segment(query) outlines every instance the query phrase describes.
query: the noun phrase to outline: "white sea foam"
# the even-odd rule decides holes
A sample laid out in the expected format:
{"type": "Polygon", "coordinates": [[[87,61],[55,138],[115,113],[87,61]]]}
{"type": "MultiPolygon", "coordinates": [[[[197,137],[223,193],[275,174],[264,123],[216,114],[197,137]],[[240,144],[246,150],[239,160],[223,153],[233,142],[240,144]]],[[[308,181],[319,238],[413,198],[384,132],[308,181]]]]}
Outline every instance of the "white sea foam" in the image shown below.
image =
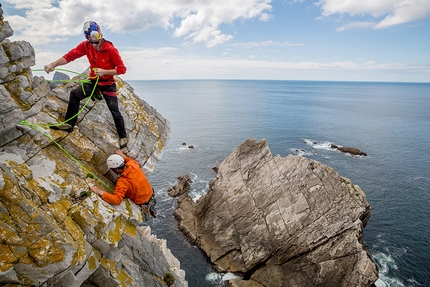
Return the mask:
{"type": "Polygon", "coordinates": [[[310,151],[302,149],[300,149],[290,148],[289,151],[293,154],[305,156],[309,156],[314,155],[314,153],[310,151]]]}
{"type": "Polygon", "coordinates": [[[379,279],[375,282],[375,286],[380,287],[406,287],[406,285],[405,285],[399,280],[395,278],[390,278],[386,276],[383,274],[379,274],[379,279]]]}
{"type": "Polygon", "coordinates": [[[208,281],[212,283],[219,283],[237,278],[243,278],[239,276],[232,273],[224,273],[226,274],[220,273],[210,273],[205,276],[206,281],[208,281]]]}
{"type": "Polygon", "coordinates": [[[183,145],[181,144],[173,148],[167,149],[163,152],[170,152],[175,154],[180,153],[182,153],[193,149],[199,146],[193,145],[193,148],[188,147],[191,145],[183,145]]]}
{"type": "Polygon", "coordinates": [[[380,252],[380,253],[375,254],[373,257],[376,261],[378,265],[380,273],[387,273],[388,271],[393,269],[397,271],[398,267],[395,262],[392,256],[380,252]]]}
{"type": "Polygon", "coordinates": [[[193,183],[195,183],[198,177],[198,175],[194,173],[190,173],[190,179],[191,179],[193,183]]]}
{"type": "Polygon", "coordinates": [[[189,194],[195,203],[201,196],[202,196],[206,193],[209,187],[209,182],[210,181],[201,179],[197,180],[197,176],[193,181],[193,187],[189,194]]]}
{"type": "Polygon", "coordinates": [[[389,272],[397,271],[398,267],[393,256],[380,252],[379,252],[375,254],[374,253],[373,257],[379,269],[379,277],[375,284],[378,287],[402,287],[407,286],[397,278],[389,276],[389,272]]]}
{"type": "Polygon", "coordinates": [[[304,142],[308,145],[316,149],[323,150],[334,150],[331,148],[331,144],[333,143],[329,142],[317,143],[317,142],[310,139],[304,139],[304,142]]]}
{"type": "Polygon", "coordinates": [[[421,176],[419,176],[412,179],[416,181],[420,180],[427,181],[427,182],[430,181],[430,178],[421,176]]]}

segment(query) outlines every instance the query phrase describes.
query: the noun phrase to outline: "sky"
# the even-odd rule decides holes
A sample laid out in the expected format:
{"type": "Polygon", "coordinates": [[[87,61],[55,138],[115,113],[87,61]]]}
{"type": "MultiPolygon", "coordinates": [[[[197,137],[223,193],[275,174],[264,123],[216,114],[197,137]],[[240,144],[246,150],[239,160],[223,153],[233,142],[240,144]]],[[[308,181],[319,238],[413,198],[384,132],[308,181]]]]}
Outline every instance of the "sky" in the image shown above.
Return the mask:
{"type": "MultiPolygon", "coordinates": [[[[304,80],[335,81],[430,82],[430,0],[166,0],[160,1],[152,0],[2,0],[3,21],[8,21],[14,32],[11,41],[25,40],[32,45],[36,54],[36,65],[32,68],[35,74],[47,64],[59,58],[85,39],[82,30],[83,23],[89,20],[95,21],[100,25],[104,38],[112,42],[119,51],[127,68],[127,73],[120,77],[126,80],[204,79],[304,80]]],[[[82,72],[89,66],[85,57],[61,67],[72,71],[82,72]]]]}

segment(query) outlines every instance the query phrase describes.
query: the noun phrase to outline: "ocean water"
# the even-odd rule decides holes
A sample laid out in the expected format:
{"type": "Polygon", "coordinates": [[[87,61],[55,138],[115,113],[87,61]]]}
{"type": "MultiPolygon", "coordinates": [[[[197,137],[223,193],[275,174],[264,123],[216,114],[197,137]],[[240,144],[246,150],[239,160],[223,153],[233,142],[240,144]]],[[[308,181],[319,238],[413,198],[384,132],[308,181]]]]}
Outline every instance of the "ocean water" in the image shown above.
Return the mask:
{"type": "Polygon", "coordinates": [[[235,274],[217,274],[200,250],[188,242],[187,238],[177,229],[177,223],[173,216],[177,201],[167,196],[167,189],[175,184],[178,176],[188,174],[193,180],[190,195],[196,200],[207,191],[209,181],[216,177],[212,168],[219,165],[237,146],[249,138],[266,139],[273,155],[300,154],[308,158],[314,159],[334,168],[340,175],[349,178],[365,192],[372,209],[372,216],[364,231],[364,242],[379,268],[378,287],[395,286],[430,286],[430,83],[322,82],[298,81],[193,80],[177,80],[172,81],[129,81],[137,95],[159,111],[171,123],[171,139],[165,148],[163,156],[149,177],[156,191],[158,218],[148,223],[159,238],[167,239],[167,245],[180,261],[190,287],[213,286],[225,286],[225,281],[235,274]],[[364,157],[354,157],[329,148],[331,143],[341,146],[356,147],[368,154],[364,157]]]}

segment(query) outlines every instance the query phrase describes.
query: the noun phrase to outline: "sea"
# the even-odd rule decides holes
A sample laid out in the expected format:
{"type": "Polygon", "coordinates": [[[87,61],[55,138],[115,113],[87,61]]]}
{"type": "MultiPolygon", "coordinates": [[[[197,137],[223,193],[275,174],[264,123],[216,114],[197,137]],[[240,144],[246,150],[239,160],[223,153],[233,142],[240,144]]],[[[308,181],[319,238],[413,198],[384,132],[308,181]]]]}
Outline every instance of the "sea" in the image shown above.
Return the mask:
{"type": "Polygon", "coordinates": [[[180,262],[190,287],[226,286],[226,280],[240,276],[232,273],[223,274],[216,272],[205,255],[180,232],[173,214],[176,207],[176,199],[167,195],[168,188],[176,184],[179,176],[186,174],[193,180],[189,193],[195,201],[207,192],[209,183],[216,175],[213,168],[218,166],[239,145],[249,138],[266,140],[273,156],[299,155],[316,160],[333,168],[342,176],[348,178],[365,192],[367,200],[371,206],[371,218],[364,230],[363,241],[379,269],[379,278],[376,283],[376,287],[413,286],[430,286],[430,83],[354,82],[239,80],[238,80],[153,80],[147,81],[128,81],[138,96],[153,107],[170,122],[171,128],[170,140],[164,149],[162,157],[148,177],[156,192],[158,217],[147,223],[158,238],[167,239],[167,246],[180,262]],[[366,152],[368,156],[352,156],[330,148],[331,144],[347,147],[354,147],[366,152]]]}

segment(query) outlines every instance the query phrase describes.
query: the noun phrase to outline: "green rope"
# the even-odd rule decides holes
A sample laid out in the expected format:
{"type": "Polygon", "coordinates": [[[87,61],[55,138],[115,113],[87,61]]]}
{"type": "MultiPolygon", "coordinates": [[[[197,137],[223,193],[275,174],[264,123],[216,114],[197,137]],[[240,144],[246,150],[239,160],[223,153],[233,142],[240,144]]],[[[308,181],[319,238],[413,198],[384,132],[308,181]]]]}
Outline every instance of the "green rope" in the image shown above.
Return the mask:
{"type": "MultiPolygon", "coordinates": [[[[97,87],[98,81],[99,81],[99,77],[97,76],[93,89],[90,95],[85,103],[79,111],[72,117],[62,122],[55,124],[47,125],[43,125],[43,127],[59,126],[62,125],[75,118],[81,113],[82,113],[85,108],[92,98],[93,95],[97,87]]],[[[84,87],[84,83],[92,83],[91,81],[87,80],[76,80],[72,79],[70,80],[57,80],[65,83],[66,82],[80,82],[83,93],[86,95],[84,87]]],[[[86,75],[68,70],[59,68],[54,68],[54,70],[59,70],[77,74],[77,75],[86,77],[86,75]]],[[[36,70],[31,70],[34,71],[44,71],[44,69],[34,69],[36,70]]],[[[52,80],[45,80],[48,81],[54,81],[52,80]]]]}
{"type": "MultiPolygon", "coordinates": [[[[40,127],[44,128],[48,128],[52,126],[58,126],[63,124],[78,116],[85,108],[91,99],[96,89],[99,78],[97,75],[96,82],[90,96],[78,113],[71,118],[64,121],[60,123],[47,125],[45,124],[32,124],[25,120],[18,123],[22,125],[28,126],[34,130],[43,134],[47,137],[68,156],[86,172],[94,177],[98,181],[102,184],[112,192],[113,192],[112,188],[110,187],[102,180],[89,170],[83,165],[66,150],[56,141],[52,137],[50,134],[46,133],[39,128],[40,127]]],[[[85,80],[78,80],[81,84],[84,94],[85,92],[83,86],[84,83],[91,83],[91,81],[85,80]]],[[[80,75],[86,76],[86,75],[67,70],[55,68],[54,70],[61,70],[73,73],[80,75]]],[[[77,80],[65,80],[61,82],[74,82],[77,80]]],[[[44,71],[43,69],[33,70],[34,71],[44,71]]]]}

